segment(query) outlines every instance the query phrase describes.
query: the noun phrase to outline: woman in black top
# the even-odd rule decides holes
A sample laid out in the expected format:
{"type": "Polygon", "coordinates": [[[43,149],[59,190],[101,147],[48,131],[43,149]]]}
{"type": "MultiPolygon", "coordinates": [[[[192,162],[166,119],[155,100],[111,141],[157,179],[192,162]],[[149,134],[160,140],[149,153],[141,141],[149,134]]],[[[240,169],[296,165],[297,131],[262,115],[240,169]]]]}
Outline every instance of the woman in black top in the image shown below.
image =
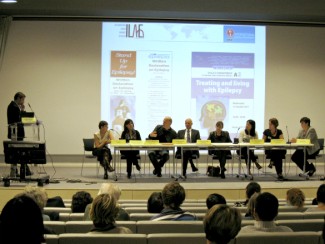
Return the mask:
{"type": "MultiPolygon", "coordinates": [[[[270,163],[268,167],[272,169],[272,165],[275,165],[276,170],[278,177],[278,179],[282,180],[283,178],[282,172],[283,162],[282,160],[285,158],[286,150],[265,150],[266,158],[269,158],[271,162],[270,163]]],[[[279,124],[278,120],[275,118],[271,118],[269,121],[269,129],[266,129],[263,133],[263,138],[265,142],[271,142],[272,139],[284,139],[283,134],[281,130],[277,128],[279,124]]]]}
{"type": "MultiPolygon", "coordinates": [[[[230,143],[232,142],[230,138],[229,133],[226,131],[222,131],[223,127],[223,123],[222,121],[218,121],[216,124],[216,131],[210,133],[208,140],[211,140],[212,143],[230,143]]],[[[212,154],[216,155],[219,160],[220,164],[221,172],[221,178],[225,179],[225,173],[224,175],[225,170],[226,158],[227,154],[231,154],[229,150],[210,150],[209,153],[211,156],[212,154]]]]}
{"type": "MultiPolygon", "coordinates": [[[[134,128],[134,124],[132,120],[131,119],[127,119],[124,123],[124,129],[121,136],[121,139],[126,139],[127,144],[130,140],[141,140],[141,138],[140,133],[136,130],[134,128]]],[[[126,157],[127,165],[127,176],[130,180],[131,176],[132,168],[132,162],[134,164],[139,172],[141,168],[138,163],[139,152],[138,150],[134,151],[135,150],[125,151],[125,150],[120,153],[126,157]]]]}

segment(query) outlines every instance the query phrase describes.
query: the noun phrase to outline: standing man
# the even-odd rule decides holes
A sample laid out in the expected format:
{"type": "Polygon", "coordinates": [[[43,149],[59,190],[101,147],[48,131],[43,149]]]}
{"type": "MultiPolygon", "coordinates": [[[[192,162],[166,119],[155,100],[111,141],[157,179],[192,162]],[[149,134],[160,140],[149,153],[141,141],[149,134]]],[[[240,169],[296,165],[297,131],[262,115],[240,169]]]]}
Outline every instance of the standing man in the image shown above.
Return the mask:
{"type": "MultiPolygon", "coordinates": [[[[26,95],[25,94],[21,92],[17,92],[14,96],[14,101],[10,101],[12,102],[8,105],[7,111],[8,133],[8,139],[16,139],[20,141],[24,140],[25,134],[24,127],[22,123],[21,122],[21,114],[25,112],[25,108],[24,103],[26,95]],[[16,126],[13,130],[14,135],[11,134],[11,126],[16,126]]],[[[18,177],[17,164],[11,164],[10,178],[11,177],[18,177]]],[[[26,166],[26,175],[31,175],[31,172],[27,164],[26,166]]]]}
{"type": "MultiPolygon", "coordinates": [[[[177,135],[175,130],[171,128],[172,121],[172,117],[166,116],[163,121],[163,125],[157,125],[153,131],[149,135],[149,139],[157,140],[161,143],[171,143],[173,139],[177,139],[177,135]]],[[[159,151],[150,151],[149,154],[150,161],[151,161],[154,167],[153,174],[158,176],[156,177],[161,177],[161,170],[164,165],[169,159],[169,151],[167,150],[161,150],[159,151]],[[158,154],[160,156],[160,160],[158,163],[158,154]]]]}
{"type": "MultiPolygon", "coordinates": [[[[185,120],[185,125],[186,129],[178,131],[177,136],[178,139],[184,139],[189,143],[196,143],[197,140],[200,140],[200,133],[198,130],[192,129],[193,122],[192,122],[191,118],[189,118],[185,120]]],[[[199,151],[197,150],[184,150],[182,155],[183,161],[182,167],[183,171],[182,174],[186,179],[186,173],[188,161],[190,162],[192,169],[193,172],[199,171],[196,167],[193,162],[193,157],[191,157],[195,155],[197,159],[199,156],[199,151]]],[[[176,154],[181,154],[180,149],[179,147],[176,154]]]]}

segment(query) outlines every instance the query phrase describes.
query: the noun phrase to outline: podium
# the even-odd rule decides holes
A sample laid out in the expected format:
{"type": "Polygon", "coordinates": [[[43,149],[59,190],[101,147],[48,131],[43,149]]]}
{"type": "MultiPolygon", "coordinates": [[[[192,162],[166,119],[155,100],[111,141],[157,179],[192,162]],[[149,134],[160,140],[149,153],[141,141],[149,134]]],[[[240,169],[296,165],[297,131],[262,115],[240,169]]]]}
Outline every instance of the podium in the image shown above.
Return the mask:
{"type": "Polygon", "coordinates": [[[25,181],[38,181],[38,186],[42,186],[49,183],[49,176],[47,175],[40,177],[26,177],[26,164],[46,164],[46,145],[45,141],[40,141],[40,130],[38,124],[29,124],[25,125],[19,124],[9,125],[9,130],[11,130],[11,140],[4,140],[3,143],[5,162],[7,164],[20,164],[20,177],[13,177],[9,176],[3,178],[4,186],[10,186],[10,180],[25,181]],[[16,135],[19,134],[19,126],[24,128],[28,128],[31,132],[25,134],[32,135],[24,138],[20,138],[16,135]]]}

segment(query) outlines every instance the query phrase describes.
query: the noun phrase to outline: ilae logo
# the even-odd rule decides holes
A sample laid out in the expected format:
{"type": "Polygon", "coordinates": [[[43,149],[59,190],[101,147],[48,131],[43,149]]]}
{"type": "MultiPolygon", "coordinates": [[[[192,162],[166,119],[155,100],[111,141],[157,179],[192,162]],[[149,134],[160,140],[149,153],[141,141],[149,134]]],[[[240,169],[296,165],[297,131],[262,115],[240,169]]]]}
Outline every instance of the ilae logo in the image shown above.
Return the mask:
{"type": "Polygon", "coordinates": [[[132,27],[131,24],[126,24],[126,37],[129,38],[144,38],[144,32],[141,28],[143,27],[143,24],[134,24],[132,27]]]}

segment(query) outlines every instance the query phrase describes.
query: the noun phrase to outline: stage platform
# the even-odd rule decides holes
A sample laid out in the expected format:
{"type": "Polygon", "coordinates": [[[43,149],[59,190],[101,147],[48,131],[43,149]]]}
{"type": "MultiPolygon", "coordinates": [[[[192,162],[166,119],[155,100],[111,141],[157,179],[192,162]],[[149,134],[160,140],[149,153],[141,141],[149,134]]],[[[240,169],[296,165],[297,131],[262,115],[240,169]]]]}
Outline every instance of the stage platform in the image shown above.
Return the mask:
{"type": "MultiPolygon", "coordinates": [[[[33,177],[41,177],[47,174],[50,176],[50,183],[43,186],[50,197],[59,195],[63,198],[70,199],[74,193],[81,190],[86,190],[95,197],[102,182],[109,182],[118,184],[122,191],[121,199],[147,199],[150,194],[154,191],[161,191],[165,184],[174,180],[168,172],[172,172],[172,165],[166,165],[166,173],[164,168],[160,179],[152,174],[152,165],[149,170],[148,162],[143,166],[140,173],[133,168],[134,172],[131,179],[126,178],[125,162],[121,168],[121,176],[117,167],[118,180],[116,181],[113,173],[109,173],[109,180],[103,180],[103,170],[100,166],[98,176],[95,162],[87,162],[84,167],[83,176],[81,176],[81,163],[72,163],[68,162],[52,163],[50,162],[45,165],[36,166],[32,164],[31,168],[34,173],[33,177]]],[[[238,165],[227,164],[226,180],[219,177],[208,177],[206,174],[207,163],[203,162],[199,162],[199,173],[193,173],[189,167],[186,180],[178,179],[186,190],[186,199],[205,199],[210,193],[218,193],[223,195],[227,199],[245,199],[245,187],[251,181],[243,176],[237,177],[238,169],[238,165]]],[[[317,162],[317,171],[315,175],[308,180],[297,175],[301,172],[297,168],[294,163],[286,163],[284,170],[285,180],[281,181],[277,180],[274,167],[270,169],[264,165],[263,169],[258,171],[255,167],[252,167],[252,171],[255,181],[259,182],[264,191],[271,192],[281,199],[285,198],[287,189],[295,187],[301,188],[305,194],[307,198],[314,198],[319,185],[325,182],[319,179],[324,175],[324,162],[317,162]]],[[[17,194],[22,192],[26,185],[37,185],[37,182],[27,182],[11,181],[10,187],[5,187],[1,181],[0,190],[0,210],[8,200],[17,194]]],[[[3,178],[10,173],[10,166],[2,163],[0,165],[0,173],[3,178]]],[[[177,172],[180,173],[179,167],[177,172]]],[[[246,169],[242,168],[242,172],[246,169]]],[[[219,165],[214,163],[215,166],[219,165]]]]}

